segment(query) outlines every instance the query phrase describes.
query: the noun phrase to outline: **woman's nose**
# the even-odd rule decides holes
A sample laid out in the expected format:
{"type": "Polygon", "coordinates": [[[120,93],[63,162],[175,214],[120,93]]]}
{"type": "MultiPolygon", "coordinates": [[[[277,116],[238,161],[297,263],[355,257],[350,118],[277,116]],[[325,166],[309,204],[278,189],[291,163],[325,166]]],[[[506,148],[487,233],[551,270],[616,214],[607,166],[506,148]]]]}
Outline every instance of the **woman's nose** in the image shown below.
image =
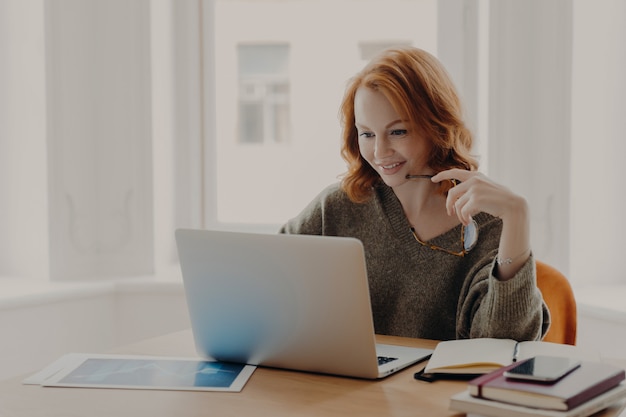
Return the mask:
{"type": "Polygon", "coordinates": [[[393,152],[387,140],[377,135],[375,140],[375,144],[374,155],[376,159],[383,159],[386,157],[390,156],[393,152]]]}

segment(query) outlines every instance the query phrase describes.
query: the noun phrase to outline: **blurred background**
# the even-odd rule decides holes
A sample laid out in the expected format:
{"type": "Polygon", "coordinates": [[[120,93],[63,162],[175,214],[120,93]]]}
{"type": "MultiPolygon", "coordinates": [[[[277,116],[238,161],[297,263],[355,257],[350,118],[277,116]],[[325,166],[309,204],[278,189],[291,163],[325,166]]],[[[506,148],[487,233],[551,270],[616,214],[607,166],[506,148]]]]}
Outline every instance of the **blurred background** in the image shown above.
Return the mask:
{"type": "Polygon", "coordinates": [[[474,133],[482,171],[527,197],[532,211],[532,237],[535,256],[565,272],[576,290],[580,314],[579,343],[601,347],[607,355],[619,355],[626,322],[626,278],[622,263],[626,225],[623,219],[622,159],[626,153],[626,78],[626,2],[619,0],[181,0],[0,0],[0,332],[6,342],[0,360],[6,376],[41,366],[71,346],[94,351],[188,326],[173,231],[180,226],[275,233],[283,222],[295,215],[324,187],[337,179],[346,170],[339,154],[339,105],[347,80],[381,49],[395,45],[414,45],[435,54],[449,70],[463,98],[467,120],[474,133]],[[24,361],[43,344],[48,347],[37,363],[24,361]]]}

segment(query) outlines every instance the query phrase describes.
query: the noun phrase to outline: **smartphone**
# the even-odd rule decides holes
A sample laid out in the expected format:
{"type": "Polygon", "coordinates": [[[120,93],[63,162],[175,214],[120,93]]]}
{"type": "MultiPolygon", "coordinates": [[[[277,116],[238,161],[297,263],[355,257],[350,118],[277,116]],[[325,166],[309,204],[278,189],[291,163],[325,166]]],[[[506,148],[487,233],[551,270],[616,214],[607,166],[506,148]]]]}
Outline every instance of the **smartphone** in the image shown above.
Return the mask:
{"type": "Polygon", "coordinates": [[[544,382],[555,382],[576,369],[580,366],[580,361],[572,358],[549,356],[536,356],[524,361],[504,372],[506,378],[544,382]]]}

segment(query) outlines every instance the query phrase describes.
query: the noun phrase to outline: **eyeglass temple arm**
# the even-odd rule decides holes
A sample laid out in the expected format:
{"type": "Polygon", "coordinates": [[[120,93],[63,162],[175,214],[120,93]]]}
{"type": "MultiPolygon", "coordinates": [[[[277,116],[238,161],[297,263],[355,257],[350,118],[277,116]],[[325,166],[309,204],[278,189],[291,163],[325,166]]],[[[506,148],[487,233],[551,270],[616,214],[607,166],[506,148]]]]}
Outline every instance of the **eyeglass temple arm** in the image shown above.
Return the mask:
{"type": "Polygon", "coordinates": [[[405,178],[408,179],[429,179],[433,177],[434,175],[425,174],[415,175],[408,174],[405,178]]]}
{"type": "MultiPolygon", "coordinates": [[[[414,174],[416,175],[407,174],[405,178],[408,179],[430,179],[435,176],[434,175],[428,174],[414,174]]],[[[450,181],[455,185],[453,186],[459,185],[460,181],[456,179],[450,179],[450,181]]]]}

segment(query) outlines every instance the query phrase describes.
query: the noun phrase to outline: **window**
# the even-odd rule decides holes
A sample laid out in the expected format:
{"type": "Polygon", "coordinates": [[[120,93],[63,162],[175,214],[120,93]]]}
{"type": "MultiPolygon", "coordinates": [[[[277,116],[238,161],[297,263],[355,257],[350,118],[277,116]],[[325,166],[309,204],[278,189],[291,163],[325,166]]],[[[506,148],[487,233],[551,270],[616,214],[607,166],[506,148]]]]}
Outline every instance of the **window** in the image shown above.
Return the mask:
{"type": "Polygon", "coordinates": [[[288,69],[289,57],[289,45],[238,45],[239,89],[238,138],[240,143],[287,143],[290,138],[290,132],[289,73],[288,69]]]}
{"type": "MultiPolygon", "coordinates": [[[[325,3],[315,1],[213,0],[216,74],[216,149],[206,163],[217,165],[215,188],[207,190],[207,225],[237,229],[257,225],[270,231],[303,208],[315,194],[345,171],[339,155],[339,129],[337,113],[346,80],[380,49],[396,44],[412,44],[430,51],[441,58],[459,87],[471,126],[474,126],[483,167],[494,179],[508,185],[529,199],[532,214],[531,225],[535,255],[565,272],[575,282],[591,275],[591,265],[602,265],[602,275],[608,281],[624,279],[610,265],[616,253],[610,249],[598,253],[598,262],[584,262],[584,235],[594,234],[594,242],[607,238],[608,248],[619,247],[613,243],[626,233],[575,219],[595,217],[585,198],[588,189],[575,171],[585,154],[600,160],[604,157],[589,150],[577,132],[603,125],[607,142],[613,131],[620,131],[619,117],[608,123],[604,111],[595,124],[584,117],[573,118],[569,108],[581,115],[585,100],[576,95],[587,85],[596,85],[583,62],[591,49],[612,62],[605,67],[619,71],[625,66],[622,55],[610,52],[613,37],[604,32],[619,27],[621,3],[609,0],[590,6],[574,3],[517,2],[513,1],[459,3],[433,0],[356,2],[349,0],[336,0],[330,13],[325,3]],[[265,119],[259,107],[245,110],[257,135],[256,146],[231,150],[224,142],[233,138],[236,108],[228,105],[235,84],[228,84],[234,69],[229,63],[238,45],[269,45],[279,43],[289,45],[288,72],[289,96],[290,140],[282,148],[266,134],[265,119]],[[606,47],[594,50],[581,41],[597,32],[595,44],[606,47]],[[247,169],[233,173],[231,169],[239,163],[247,169]],[[594,27],[604,27],[606,31],[594,32],[594,27]],[[236,20],[239,25],[224,24],[236,20]]],[[[601,90],[611,95],[595,102],[616,102],[608,86],[601,90]]],[[[619,76],[607,82],[620,86],[619,76]]],[[[606,207],[620,206],[607,201],[606,207]]]]}
{"type": "Polygon", "coordinates": [[[437,42],[437,0],[382,0],[370,2],[338,0],[331,3],[314,0],[283,1],[269,0],[213,0],[211,21],[204,21],[205,44],[214,45],[214,58],[204,66],[215,72],[206,76],[205,83],[214,84],[215,93],[209,93],[207,112],[214,111],[215,122],[207,119],[209,148],[205,165],[211,170],[206,174],[205,227],[273,231],[288,219],[298,214],[315,195],[338,178],[346,169],[340,154],[340,126],[338,118],[339,106],[347,80],[362,67],[371,54],[386,46],[396,44],[415,44],[435,53],[437,42]],[[394,22],[390,24],[373,24],[376,22],[394,22]]]}
{"type": "Polygon", "coordinates": [[[362,61],[367,62],[369,61],[377,54],[388,48],[396,46],[408,46],[412,43],[409,41],[399,41],[395,42],[391,41],[365,41],[363,42],[359,42],[358,49],[359,47],[359,55],[362,61]]]}

